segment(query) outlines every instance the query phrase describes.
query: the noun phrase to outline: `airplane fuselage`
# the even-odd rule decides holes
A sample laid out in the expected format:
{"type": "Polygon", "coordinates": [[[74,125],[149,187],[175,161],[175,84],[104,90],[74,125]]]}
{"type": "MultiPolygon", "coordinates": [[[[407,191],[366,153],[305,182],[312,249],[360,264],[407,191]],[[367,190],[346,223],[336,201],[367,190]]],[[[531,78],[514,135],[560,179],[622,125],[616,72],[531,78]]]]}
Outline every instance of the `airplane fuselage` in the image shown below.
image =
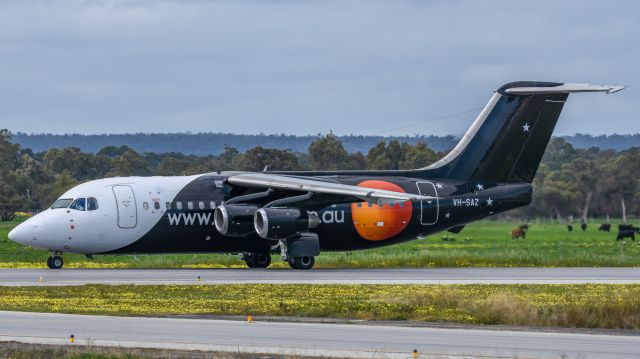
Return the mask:
{"type": "MultiPolygon", "coordinates": [[[[64,199],[93,198],[97,203],[97,209],[50,208],[33,217],[20,237],[22,243],[52,251],[92,254],[193,253],[270,253],[273,243],[253,233],[243,236],[230,236],[219,234],[214,225],[214,210],[234,196],[235,188],[227,184],[228,173],[223,172],[192,176],[108,178],[85,183],[72,189],[59,198],[64,199]]],[[[531,184],[514,184],[416,179],[404,177],[346,175],[330,177],[334,181],[345,184],[419,194],[436,198],[428,201],[409,201],[383,204],[367,202],[337,203],[314,210],[321,223],[311,231],[317,233],[322,251],[347,251],[370,248],[398,243],[452,228],[507,210],[528,204],[531,199],[531,184]]]]}

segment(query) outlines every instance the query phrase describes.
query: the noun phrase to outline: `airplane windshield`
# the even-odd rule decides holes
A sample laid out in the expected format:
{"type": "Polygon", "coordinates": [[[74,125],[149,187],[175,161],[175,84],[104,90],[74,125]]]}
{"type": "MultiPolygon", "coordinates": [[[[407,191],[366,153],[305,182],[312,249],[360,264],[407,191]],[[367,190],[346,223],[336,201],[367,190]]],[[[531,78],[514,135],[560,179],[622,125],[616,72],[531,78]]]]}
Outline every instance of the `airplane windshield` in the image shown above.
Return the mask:
{"type": "Polygon", "coordinates": [[[87,209],[88,211],[97,210],[98,208],[98,204],[97,199],[93,197],[89,197],[88,199],[87,197],[87,209]]]}
{"type": "Polygon", "coordinates": [[[80,211],[85,211],[86,209],[86,199],[84,198],[78,198],[73,201],[73,203],[68,207],[71,209],[77,210],[80,211]]]}
{"type": "Polygon", "coordinates": [[[68,198],[64,199],[61,198],[61,199],[56,200],[51,206],[50,208],[53,209],[63,208],[67,208],[73,200],[73,199],[68,198]]]}

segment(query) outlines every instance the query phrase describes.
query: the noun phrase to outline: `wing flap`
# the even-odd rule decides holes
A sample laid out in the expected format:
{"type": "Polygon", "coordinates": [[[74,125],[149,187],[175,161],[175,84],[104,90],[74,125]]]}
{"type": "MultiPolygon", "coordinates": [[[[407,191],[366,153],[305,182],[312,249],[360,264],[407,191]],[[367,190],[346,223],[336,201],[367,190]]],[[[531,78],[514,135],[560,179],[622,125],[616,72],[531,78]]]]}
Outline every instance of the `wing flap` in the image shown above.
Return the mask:
{"type": "Polygon", "coordinates": [[[356,197],[368,202],[375,201],[380,203],[404,201],[431,200],[436,198],[429,196],[423,196],[416,194],[391,191],[356,186],[301,177],[296,177],[262,173],[244,173],[229,177],[228,182],[234,185],[245,187],[269,188],[283,190],[318,193],[325,194],[351,196],[356,197]]]}

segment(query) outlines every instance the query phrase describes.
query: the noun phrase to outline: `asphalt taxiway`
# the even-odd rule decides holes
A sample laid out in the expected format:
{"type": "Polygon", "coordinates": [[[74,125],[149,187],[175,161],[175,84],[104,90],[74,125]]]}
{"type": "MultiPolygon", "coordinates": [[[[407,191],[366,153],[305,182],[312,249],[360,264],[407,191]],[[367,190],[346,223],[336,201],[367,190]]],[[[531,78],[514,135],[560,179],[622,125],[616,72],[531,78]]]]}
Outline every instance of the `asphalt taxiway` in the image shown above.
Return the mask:
{"type": "Polygon", "coordinates": [[[265,353],[341,357],[384,358],[410,358],[412,350],[417,349],[424,357],[475,356],[504,357],[637,358],[640,345],[640,336],[545,332],[471,329],[454,329],[382,326],[377,325],[257,322],[194,319],[114,317],[40,313],[0,312],[0,341],[72,345],[85,344],[108,346],[265,353]],[[69,343],[68,338],[73,334],[76,343],[69,343]]]}
{"type": "Polygon", "coordinates": [[[640,284],[640,268],[440,268],[424,269],[314,269],[307,271],[284,269],[65,269],[58,270],[40,269],[0,269],[0,285],[11,286],[109,284],[242,284],[247,283],[282,284],[577,284],[590,283],[613,284],[640,284]]]}

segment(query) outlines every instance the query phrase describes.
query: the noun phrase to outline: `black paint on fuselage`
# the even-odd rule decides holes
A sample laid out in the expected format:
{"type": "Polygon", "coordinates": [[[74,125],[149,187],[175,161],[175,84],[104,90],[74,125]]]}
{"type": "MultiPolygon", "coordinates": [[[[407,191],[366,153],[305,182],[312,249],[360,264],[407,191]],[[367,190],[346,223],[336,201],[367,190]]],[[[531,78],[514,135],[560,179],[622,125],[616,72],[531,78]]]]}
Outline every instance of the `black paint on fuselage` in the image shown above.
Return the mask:
{"type": "MultiPolygon", "coordinates": [[[[410,221],[401,233],[389,239],[374,241],[365,239],[358,234],[352,219],[352,208],[350,203],[339,203],[324,206],[316,211],[323,222],[313,231],[319,235],[321,250],[326,251],[347,251],[372,248],[399,243],[429,235],[528,204],[531,199],[531,185],[527,183],[518,184],[480,183],[482,189],[477,188],[478,182],[446,180],[432,180],[401,177],[369,176],[364,177],[356,176],[345,176],[333,177],[332,180],[346,184],[355,185],[366,180],[376,179],[395,184],[408,193],[418,193],[417,183],[429,182],[440,187],[437,191],[438,200],[431,203],[412,202],[412,212],[410,221]],[[421,218],[428,218],[428,224],[422,224],[421,218]]],[[[243,237],[230,237],[221,235],[215,228],[213,221],[213,210],[187,209],[185,205],[181,210],[176,209],[176,202],[208,203],[213,202],[220,204],[238,195],[237,190],[228,186],[216,187],[215,183],[225,182],[225,173],[201,175],[182,189],[173,202],[171,207],[154,227],[140,239],[131,244],[110,253],[226,253],[248,252],[253,253],[269,253],[274,242],[263,239],[254,233],[243,237]],[[201,216],[190,224],[183,221],[171,223],[170,218],[182,214],[186,215],[201,216]],[[203,218],[209,215],[206,223],[200,223],[199,218],[203,218]]],[[[265,197],[257,204],[263,204],[278,197],[265,197]]]]}

